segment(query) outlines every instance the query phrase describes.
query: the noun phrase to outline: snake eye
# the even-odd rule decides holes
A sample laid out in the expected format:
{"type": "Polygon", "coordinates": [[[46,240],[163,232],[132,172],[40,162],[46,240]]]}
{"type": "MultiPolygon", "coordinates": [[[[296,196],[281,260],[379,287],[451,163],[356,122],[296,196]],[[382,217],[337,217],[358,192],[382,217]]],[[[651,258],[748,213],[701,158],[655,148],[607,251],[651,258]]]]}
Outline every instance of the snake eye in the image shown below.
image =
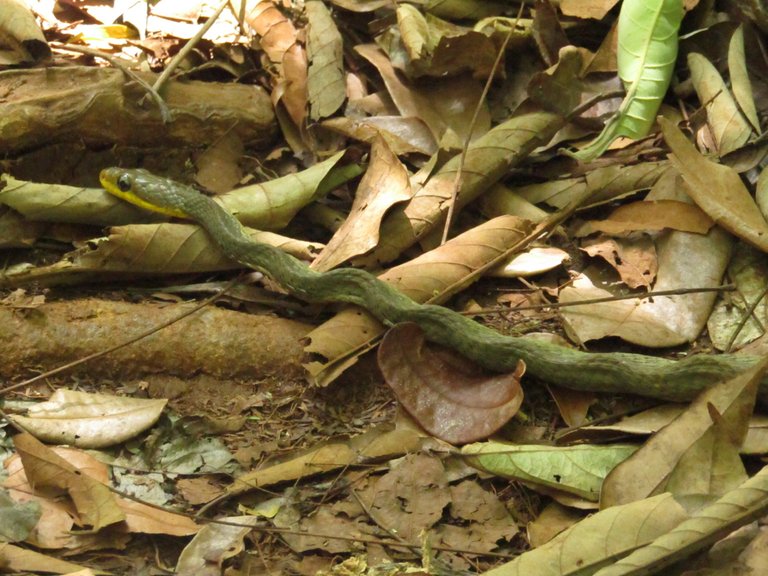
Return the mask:
{"type": "Polygon", "coordinates": [[[121,192],[128,192],[131,187],[131,177],[127,174],[122,174],[117,180],[117,186],[121,192]]]}

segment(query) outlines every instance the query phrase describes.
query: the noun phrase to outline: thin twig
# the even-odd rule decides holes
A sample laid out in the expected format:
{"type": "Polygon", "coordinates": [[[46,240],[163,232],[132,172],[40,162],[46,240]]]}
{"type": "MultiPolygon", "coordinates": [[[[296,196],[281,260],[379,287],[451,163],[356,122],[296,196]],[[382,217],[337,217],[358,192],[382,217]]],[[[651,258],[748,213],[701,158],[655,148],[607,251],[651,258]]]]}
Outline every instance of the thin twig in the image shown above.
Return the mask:
{"type": "Polygon", "coordinates": [[[206,299],[191,309],[159,325],[153,327],[129,339],[104,350],[89,355],[38,375],[32,378],[16,384],[0,389],[0,395],[34,383],[38,381],[61,373],[69,369],[104,356],[141,340],[197,312],[220,298],[239,281],[239,277],[229,282],[222,290],[206,299]]]}
{"type": "Polygon", "coordinates": [[[767,284],[758,297],[750,304],[732,333],[730,338],[726,347],[726,352],[731,352],[737,337],[741,332],[749,319],[752,317],[758,325],[761,330],[765,333],[765,328],[760,321],[760,319],[754,314],[757,307],[763,299],[768,293],[768,286],[767,284]]]}
{"type": "Polygon", "coordinates": [[[654,291],[641,294],[636,294],[620,295],[567,302],[562,302],[517,306],[513,308],[501,306],[461,312],[462,314],[471,316],[528,310],[537,310],[549,308],[561,308],[593,304],[615,301],[634,299],[644,300],[662,296],[666,296],[681,295],[695,293],[716,292],[731,291],[735,290],[735,285],[730,284],[715,287],[685,288],[670,290],[654,291]]]}
{"type": "Polygon", "coordinates": [[[173,72],[200,41],[204,35],[211,27],[229,3],[229,0],[224,0],[217,10],[205,23],[201,28],[182,48],[171,60],[154,84],[153,87],[157,92],[161,91],[173,72]]]}
{"type": "Polygon", "coordinates": [[[521,16],[524,5],[521,4],[515,24],[511,27],[500,48],[473,113],[473,116],[469,125],[462,148],[453,184],[452,195],[449,204],[440,245],[446,244],[452,222],[455,209],[455,205],[461,188],[461,181],[465,162],[474,129],[484,102],[486,102],[487,96],[496,73],[512,35],[515,30],[521,16]]]}

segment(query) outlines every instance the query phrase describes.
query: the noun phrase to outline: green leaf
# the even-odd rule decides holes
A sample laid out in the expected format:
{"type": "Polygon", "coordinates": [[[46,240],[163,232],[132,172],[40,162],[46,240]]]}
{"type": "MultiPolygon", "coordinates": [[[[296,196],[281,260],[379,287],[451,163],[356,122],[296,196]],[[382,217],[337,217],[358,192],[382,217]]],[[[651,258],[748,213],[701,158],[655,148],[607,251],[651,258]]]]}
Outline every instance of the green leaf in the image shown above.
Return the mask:
{"type": "Polygon", "coordinates": [[[465,445],[461,451],[470,465],[495,475],[528,483],[537,488],[552,489],[575,495],[588,500],[597,501],[602,483],[607,474],[636,451],[638,446],[623,444],[617,444],[605,446],[581,445],[562,447],[539,445],[518,445],[500,442],[486,442],[465,445]]]}
{"type": "Polygon", "coordinates": [[[670,83],[678,51],[678,31],[684,13],[682,0],[624,0],[619,17],[617,62],[619,75],[625,86],[627,93],[616,115],[609,120],[600,135],[584,149],[568,155],[582,161],[590,161],[602,154],[615,139],[621,136],[632,138],[641,138],[647,135],[653,123],[660,105],[670,83]]]}

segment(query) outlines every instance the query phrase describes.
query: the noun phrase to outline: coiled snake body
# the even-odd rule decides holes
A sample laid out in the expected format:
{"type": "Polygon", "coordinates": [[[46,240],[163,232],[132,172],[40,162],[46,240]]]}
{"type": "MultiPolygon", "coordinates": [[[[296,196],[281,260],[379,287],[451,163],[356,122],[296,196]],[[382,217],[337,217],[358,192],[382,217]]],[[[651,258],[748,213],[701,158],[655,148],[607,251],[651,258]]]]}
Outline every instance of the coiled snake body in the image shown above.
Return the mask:
{"type": "Polygon", "coordinates": [[[139,169],[107,168],[101,172],[100,180],[107,191],[129,202],[147,209],[195,221],[201,225],[228,258],[265,273],[298,298],[308,301],[325,303],[342,302],[362,306],[388,326],[407,321],[417,323],[430,341],[452,348],[485,368],[496,371],[512,371],[520,358],[526,362],[527,373],[544,381],[579,390],[631,393],[668,400],[688,400],[713,383],[737,374],[755,365],[758,360],[756,356],[718,355],[696,355],[677,361],[632,353],[587,353],[524,337],[505,336],[447,308],[416,303],[393,287],[362,270],[349,268],[318,272],[277,248],[254,241],[247,236],[238,220],[210,198],[192,188],[139,169]]]}

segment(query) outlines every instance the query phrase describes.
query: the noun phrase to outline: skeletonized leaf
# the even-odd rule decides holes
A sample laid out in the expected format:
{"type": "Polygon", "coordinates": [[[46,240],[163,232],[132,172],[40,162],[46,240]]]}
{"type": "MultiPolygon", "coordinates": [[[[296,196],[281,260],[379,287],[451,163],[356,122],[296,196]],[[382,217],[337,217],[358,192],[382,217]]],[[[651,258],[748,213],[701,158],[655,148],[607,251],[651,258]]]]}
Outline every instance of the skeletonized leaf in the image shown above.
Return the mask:
{"type": "Polygon", "coordinates": [[[317,120],[332,115],[342,104],[346,98],[343,65],[342,38],[331,16],[330,12],[323,2],[318,0],[306,1],[305,8],[308,21],[307,55],[309,62],[307,84],[310,107],[310,119],[317,120]]]}
{"type": "Polygon", "coordinates": [[[585,148],[570,155],[582,161],[589,161],[601,155],[617,137],[642,138],[648,134],[671,80],[678,52],[678,32],[684,12],[682,0],[623,0],[619,17],[617,62],[619,75],[624,83],[627,93],[616,115],[607,122],[601,134],[585,148]]]}
{"type": "Polygon", "coordinates": [[[668,532],[688,517],[682,506],[668,493],[659,496],[602,511],[579,522],[547,543],[518,557],[514,560],[484,573],[487,576],[561,576],[572,573],[592,574],[599,567],[668,532]]]}
{"type": "Polygon", "coordinates": [[[120,443],[139,434],[154,424],[160,416],[168,400],[130,398],[100,394],[92,394],[58,388],[47,401],[31,407],[28,416],[13,415],[9,417],[39,439],[50,443],[71,445],[83,448],[101,448],[120,443]]]}
{"type": "MultiPolygon", "coordinates": [[[[391,283],[417,302],[433,301],[440,302],[454,293],[463,283],[464,279],[496,258],[522,238],[524,234],[522,222],[514,217],[508,216],[494,219],[451,240],[444,245],[415,259],[387,271],[379,278],[391,283]]],[[[358,308],[347,308],[312,331],[308,336],[311,342],[304,350],[321,358],[304,365],[317,385],[326,386],[345,369],[355,363],[358,356],[372,347],[384,330],[383,326],[367,312],[358,308]]]]}
{"type": "Polygon", "coordinates": [[[518,445],[494,441],[467,445],[462,448],[462,454],[472,466],[495,475],[528,483],[536,487],[566,492],[595,502],[600,494],[600,488],[609,472],[632,455],[639,448],[635,445],[619,444],[602,446],[596,445],[580,445],[561,447],[538,445],[518,445]]]}
{"type": "Polygon", "coordinates": [[[520,364],[514,373],[500,375],[483,373],[470,363],[448,351],[427,347],[421,327],[412,323],[403,323],[391,328],[384,338],[378,351],[378,362],[386,382],[394,391],[401,405],[430,434],[453,444],[462,444],[486,438],[504,425],[517,411],[523,399],[523,393],[519,382],[525,367],[520,364]]]}

